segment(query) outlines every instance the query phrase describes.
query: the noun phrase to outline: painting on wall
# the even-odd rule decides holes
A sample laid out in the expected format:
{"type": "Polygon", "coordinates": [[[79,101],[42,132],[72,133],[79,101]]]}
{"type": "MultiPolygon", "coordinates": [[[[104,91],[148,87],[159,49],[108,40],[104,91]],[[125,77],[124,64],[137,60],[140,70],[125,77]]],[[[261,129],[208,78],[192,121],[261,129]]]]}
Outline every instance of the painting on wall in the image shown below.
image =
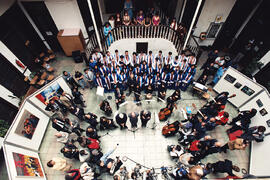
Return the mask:
{"type": "Polygon", "coordinates": [[[240,90],[243,92],[249,96],[250,96],[256,92],[250,88],[246,86],[245,86],[240,90]]]}
{"type": "Polygon", "coordinates": [[[228,74],[224,77],[225,80],[231,83],[234,83],[236,79],[237,78],[235,78],[232,76],[228,74]]]}
{"type": "Polygon", "coordinates": [[[25,155],[18,153],[13,152],[13,157],[16,169],[17,175],[17,176],[21,176],[38,177],[43,177],[44,175],[39,161],[38,158],[33,157],[26,155],[25,155]]]}
{"type": "Polygon", "coordinates": [[[25,110],[22,115],[18,125],[17,126],[15,132],[17,134],[25,137],[29,139],[33,139],[32,138],[34,134],[39,121],[39,118],[32,114],[26,110],[25,110]]]}
{"type": "Polygon", "coordinates": [[[52,85],[43,91],[39,94],[36,95],[36,98],[40,100],[43,104],[47,105],[49,102],[49,100],[56,96],[57,96],[63,92],[63,90],[59,84],[57,83],[56,83],[52,85]]]}

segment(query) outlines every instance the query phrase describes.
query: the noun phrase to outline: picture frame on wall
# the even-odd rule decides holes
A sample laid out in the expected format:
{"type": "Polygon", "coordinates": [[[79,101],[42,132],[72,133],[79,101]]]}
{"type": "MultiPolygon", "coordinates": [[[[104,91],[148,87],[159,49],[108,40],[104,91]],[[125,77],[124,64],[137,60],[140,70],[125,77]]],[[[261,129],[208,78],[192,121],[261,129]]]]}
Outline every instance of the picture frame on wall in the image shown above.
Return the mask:
{"type": "Polygon", "coordinates": [[[238,89],[243,85],[241,83],[237,82],[233,85],[238,89]]]}
{"type": "Polygon", "coordinates": [[[255,93],[255,91],[247,86],[244,86],[241,90],[241,91],[249,96],[250,96],[255,93]]]}
{"type": "Polygon", "coordinates": [[[234,83],[236,80],[237,79],[229,74],[227,74],[224,78],[225,80],[231,83],[234,83]]]}
{"type": "Polygon", "coordinates": [[[268,114],[268,113],[264,107],[263,109],[262,109],[259,111],[262,116],[264,116],[268,114]]]}
{"type": "Polygon", "coordinates": [[[258,106],[258,107],[262,107],[263,105],[263,104],[259,98],[256,102],[258,106]]]}

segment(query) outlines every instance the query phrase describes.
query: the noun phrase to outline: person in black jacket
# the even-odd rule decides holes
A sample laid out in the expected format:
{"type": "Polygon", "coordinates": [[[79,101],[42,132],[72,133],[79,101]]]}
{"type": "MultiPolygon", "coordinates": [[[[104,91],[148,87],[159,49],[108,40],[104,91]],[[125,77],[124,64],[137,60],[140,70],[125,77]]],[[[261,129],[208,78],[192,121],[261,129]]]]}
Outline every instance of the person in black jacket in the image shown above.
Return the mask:
{"type": "Polygon", "coordinates": [[[101,117],[100,118],[100,130],[105,130],[105,129],[109,130],[117,128],[117,127],[114,123],[113,119],[111,119],[107,118],[103,116],[101,117]]]}
{"type": "Polygon", "coordinates": [[[103,100],[100,105],[99,105],[101,110],[104,111],[107,116],[111,116],[112,112],[112,110],[108,101],[107,100],[103,100]]]}
{"type": "Polygon", "coordinates": [[[82,134],[80,133],[84,131],[84,130],[80,128],[80,126],[78,122],[73,121],[73,122],[71,121],[67,118],[63,120],[64,119],[58,118],[57,117],[52,120],[52,127],[58,131],[62,131],[65,132],[70,133],[74,132],[75,133],[79,136],[82,134]]]}
{"type": "Polygon", "coordinates": [[[67,111],[67,107],[58,100],[60,98],[56,97],[53,97],[53,98],[49,100],[49,102],[46,107],[45,109],[46,111],[50,111],[54,113],[55,112],[62,111],[60,112],[64,115],[67,111]]]}
{"type": "Polygon", "coordinates": [[[233,174],[233,170],[237,172],[241,171],[240,170],[239,167],[232,164],[232,161],[231,161],[227,159],[223,160],[225,161],[218,161],[215,163],[211,163],[213,164],[209,163],[207,165],[208,167],[212,167],[210,168],[213,173],[227,173],[231,176],[236,176],[233,174]]]}
{"type": "Polygon", "coordinates": [[[73,142],[69,142],[61,149],[61,153],[63,153],[64,157],[71,159],[78,159],[79,161],[79,151],[77,147],[73,144],[71,143],[73,142]]]}
{"type": "Polygon", "coordinates": [[[83,121],[84,119],[84,117],[85,113],[83,108],[80,108],[76,106],[72,106],[74,107],[70,107],[69,111],[71,111],[69,112],[79,118],[79,120],[83,121]]]}
{"type": "Polygon", "coordinates": [[[98,136],[97,130],[90,125],[90,127],[89,125],[86,129],[86,136],[87,136],[93,139],[97,139],[101,136],[98,136]]]}
{"type": "Polygon", "coordinates": [[[84,121],[85,121],[91,125],[91,127],[95,128],[96,129],[97,124],[98,126],[97,118],[98,117],[94,114],[90,112],[89,111],[86,115],[85,113],[83,117],[84,121]]]}
{"type": "Polygon", "coordinates": [[[166,83],[160,83],[162,84],[158,86],[158,101],[163,100],[165,99],[166,95],[166,89],[167,91],[165,84],[166,83]]]}
{"type": "Polygon", "coordinates": [[[136,80],[133,73],[131,74],[130,75],[127,82],[129,89],[129,94],[131,94],[134,90],[136,87],[136,80]]]}
{"type": "Polygon", "coordinates": [[[142,110],[140,113],[140,117],[142,125],[142,127],[146,127],[147,123],[151,118],[151,112],[150,111],[142,110]]]}
{"type": "Polygon", "coordinates": [[[72,92],[72,94],[74,98],[74,102],[75,104],[79,104],[83,107],[86,107],[84,103],[83,96],[81,93],[81,92],[78,91],[78,88],[74,88],[72,92]]]}
{"type": "Polygon", "coordinates": [[[117,86],[115,90],[115,100],[117,108],[117,111],[119,109],[119,105],[125,101],[125,97],[122,90],[117,86]]]}
{"type": "Polygon", "coordinates": [[[241,135],[241,138],[250,142],[253,141],[259,142],[263,142],[265,136],[264,133],[266,130],[267,129],[263,126],[253,126],[255,127],[250,127],[245,133],[241,135]]]}
{"type": "Polygon", "coordinates": [[[116,121],[118,125],[119,125],[121,130],[124,129],[128,128],[127,127],[126,125],[127,119],[127,115],[124,113],[120,113],[116,115],[116,121]]]}

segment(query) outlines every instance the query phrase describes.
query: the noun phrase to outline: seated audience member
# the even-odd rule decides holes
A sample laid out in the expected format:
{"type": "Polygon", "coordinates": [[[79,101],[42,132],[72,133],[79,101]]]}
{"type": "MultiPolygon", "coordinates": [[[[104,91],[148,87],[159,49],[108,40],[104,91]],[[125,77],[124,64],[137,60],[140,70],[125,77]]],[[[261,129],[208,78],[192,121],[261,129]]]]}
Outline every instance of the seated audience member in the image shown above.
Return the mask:
{"type": "Polygon", "coordinates": [[[74,88],[78,88],[79,85],[77,83],[74,79],[73,77],[69,72],[63,71],[63,77],[67,83],[69,83],[71,85],[72,89],[74,88]]]}
{"type": "Polygon", "coordinates": [[[114,123],[113,119],[111,119],[107,118],[103,116],[101,117],[100,118],[100,130],[111,130],[117,128],[117,127],[114,123]]]}
{"type": "Polygon", "coordinates": [[[86,115],[85,113],[83,117],[84,121],[85,121],[91,125],[91,127],[95,128],[96,129],[97,124],[98,126],[97,118],[98,117],[94,114],[90,112],[89,111],[86,115]]]}
{"type": "Polygon", "coordinates": [[[71,142],[67,142],[69,143],[66,143],[64,147],[61,149],[61,153],[63,153],[64,157],[71,159],[79,159],[79,151],[77,147],[71,142]]]}
{"type": "Polygon", "coordinates": [[[220,111],[222,112],[219,112],[217,116],[215,117],[216,121],[216,124],[219,125],[226,125],[229,119],[228,119],[229,117],[229,113],[224,111],[220,111]]]}
{"type": "Polygon", "coordinates": [[[84,147],[82,148],[88,147],[90,149],[98,149],[100,148],[99,143],[99,141],[97,139],[87,138],[85,136],[81,136],[77,138],[77,140],[81,147],[84,147]]]}
{"type": "Polygon", "coordinates": [[[131,21],[131,19],[129,15],[128,16],[128,12],[125,12],[123,18],[123,24],[126,26],[130,25],[131,21]]]}
{"type": "Polygon", "coordinates": [[[117,114],[115,119],[116,119],[117,124],[119,125],[121,130],[123,129],[127,129],[128,127],[126,125],[127,119],[127,115],[124,113],[121,113],[117,114]]]}
{"type": "Polygon", "coordinates": [[[108,172],[111,168],[113,165],[114,160],[108,157],[117,149],[118,143],[117,146],[113,149],[109,151],[101,157],[99,161],[97,163],[101,168],[106,169],[104,170],[108,172]]]}
{"type": "Polygon", "coordinates": [[[86,129],[86,136],[87,136],[93,139],[97,139],[101,136],[98,136],[98,134],[97,130],[90,125],[90,127],[89,125],[86,129]]]}
{"type": "Polygon", "coordinates": [[[69,134],[66,132],[64,132],[60,131],[56,133],[55,136],[57,139],[57,141],[64,144],[68,142],[69,138],[69,134]]]}
{"type": "Polygon", "coordinates": [[[67,173],[65,176],[65,180],[79,180],[81,177],[80,170],[78,169],[73,169],[65,172],[67,173]]]}
{"type": "Polygon", "coordinates": [[[69,93],[63,91],[61,95],[60,94],[60,99],[59,99],[62,103],[64,105],[69,109],[70,108],[73,106],[74,106],[73,96],[71,94],[67,94],[69,93]]]}
{"type": "Polygon", "coordinates": [[[79,104],[83,107],[86,107],[84,103],[83,96],[81,93],[82,92],[79,92],[77,88],[74,88],[72,92],[72,94],[74,97],[74,102],[75,104],[79,104]]]}
{"type": "Polygon", "coordinates": [[[243,122],[247,122],[247,124],[250,124],[250,119],[254,117],[256,115],[257,111],[256,109],[252,108],[251,110],[241,111],[237,114],[239,115],[231,120],[233,121],[228,124],[231,125],[235,125],[236,123],[236,122],[240,121],[242,125],[243,122]]]}
{"type": "Polygon", "coordinates": [[[207,85],[209,85],[214,86],[220,79],[225,72],[226,72],[227,69],[224,64],[223,66],[219,67],[216,73],[212,82],[207,85]]]}
{"type": "Polygon", "coordinates": [[[265,136],[264,133],[266,130],[267,129],[263,126],[255,126],[248,128],[245,132],[245,133],[241,135],[241,138],[250,142],[253,141],[259,142],[263,142],[265,136]]]}
{"type": "Polygon", "coordinates": [[[103,155],[103,154],[100,150],[94,149],[93,149],[89,152],[91,152],[90,159],[89,158],[89,163],[92,163],[97,164],[100,159],[103,155]]]}
{"type": "Polygon", "coordinates": [[[90,152],[88,148],[80,148],[79,151],[79,159],[81,163],[86,162],[88,162],[90,158],[91,153],[90,152]]]}
{"type": "Polygon", "coordinates": [[[94,169],[89,166],[87,162],[85,162],[80,166],[80,170],[81,178],[84,180],[94,180],[95,178],[95,174],[94,169]]]}
{"type": "Polygon", "coordinates": [[[84,130],[80,128],[80,126],[78,122],[79,121],[74,120],[72,121],[67,118],[64,119],[64,120],[60,118],[55,118],[53,119],[52,120],[52,127],[58,131],[62,131],[64,132],[71,133],[73,132],[79,136],[82,134],[80,133],[84,131],[84,130]]]}
{"type": "Polygon", "coordinates": [[[230,96],[229,97],[229,93],[227,92],[222,92],[216,96],[215,99],[216,103],[221,105],[225,106],[229,98],[235,97],[237,95],[234,94],[230,96]]]}
{"type": "Polygon", "coordinates": [[[133,128],[137,128],[138,118],[139,114],[136,112],[131,112],[128,116],[130,120],[131,126],[133,128]]]}
{"type": "Polygon", "coordinates": [[[171,145],[167,147],[170,155],[172,158],[179,158],[181,154],[182,155],[184,152],[184,151],[181,147],[180,145],[171,145]]]}
{"type": "Polygon", "coordinates": [[[55,158],[51,158],[53,159],[47,162],[47,166],[55,170],[62,171],[64,172],[70,170],[72,166],[72,165],[67,163],[67,160],[59,157],[53,157],[55,158]]]}
{"type": "Polygon", "coordinates": [[[221,149],[225,154],[227,151],[227,149],[234,150],[243,150],[247,147],[249,142],[248,141],[243,139],[244,138],[238,138],[234,140],[231,140],[227,143],[221,147],[221,149]]]}
{"type": "Polygon", "coordinates": [[[188,167],[191,167],[195,165],[196,163],[194,156],[190,153],[183,153],[185,154],[181,154],[179,158],[179,162],[184,165],[188,167]]]}
{"type": "Polygon", "coordinates": [[[190,167],[188,171],[187,177],[189,178],[187,179],[193,180],[197,180],[202,179],[203,176],[208,175],[205,173],[209,173],[208,172],[204,170],[204,168],[200,165],[195,165],[197,166],[190,167]]]}
{"type": "Polygon", "coordinates": [[[101,110],[104,111],[107,116],[111,116],[112,112],[112,110],[108,101],[107,100],[103,100],[100,105],[99,105],[101,110]]]}
{"type": "Polygon", "coordinates": [[[151,112],[150,111],[142,110],[140,113],[140,117],[142,125],[142,127],[146,127],[147,123],[151,118],[151,112]]]}
{"type": "Polygon", "coordinates": [[[231,161],[227,159],[223,160],[225,161],[218,161],[214,163],[209,163],[206,165],[209,166],[209,164],[211,164],[211,171],[214,173],[228,173],[229,176],[236,176],[233,174],[233,170],[237,172],[240,172],[240,168],[237,166],[233,165],[232,161],[231,161]]]}
{"type": "Polygon", "coordinates": [[[76,106],[74,106],[69,109],[70,113],[74,115],[79,118],[79,120],[83,121],[84,119],[84,117],[85,113],[83,108],[80,108],[76,106]]]}
{"type": "Polygon", "coordinates": [[[45,109],[46,111],[50,111],[54,113],[57,112],[61,111],[63,115],[64,114],[67,112],[67,109],[65,105],[61,103],[58,99],[58,97],[53,97],[53,98],[49,100],[49,102],[46,107],[45,109]]]}
{"type": "Polygon", "coordinates": [[[81,88],[84,90],[86,86],[87,86],[85,81],[84,78],[83,74],[81,72],[77,71],[75,71],[75,75],[74,76],[81,88]]]}

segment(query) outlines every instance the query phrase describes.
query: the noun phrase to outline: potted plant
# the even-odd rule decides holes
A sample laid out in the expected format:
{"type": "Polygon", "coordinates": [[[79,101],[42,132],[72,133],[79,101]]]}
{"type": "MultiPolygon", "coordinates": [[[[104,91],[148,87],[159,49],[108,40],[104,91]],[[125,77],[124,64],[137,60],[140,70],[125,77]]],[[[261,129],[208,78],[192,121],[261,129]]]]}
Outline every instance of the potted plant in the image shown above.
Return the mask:
{"type": "Polygon", "coordinates": [[[3,120],[0,120],[0,137],[4,137],[6,134],[9,128],[9,126],[7,122],[3,120]]]}

